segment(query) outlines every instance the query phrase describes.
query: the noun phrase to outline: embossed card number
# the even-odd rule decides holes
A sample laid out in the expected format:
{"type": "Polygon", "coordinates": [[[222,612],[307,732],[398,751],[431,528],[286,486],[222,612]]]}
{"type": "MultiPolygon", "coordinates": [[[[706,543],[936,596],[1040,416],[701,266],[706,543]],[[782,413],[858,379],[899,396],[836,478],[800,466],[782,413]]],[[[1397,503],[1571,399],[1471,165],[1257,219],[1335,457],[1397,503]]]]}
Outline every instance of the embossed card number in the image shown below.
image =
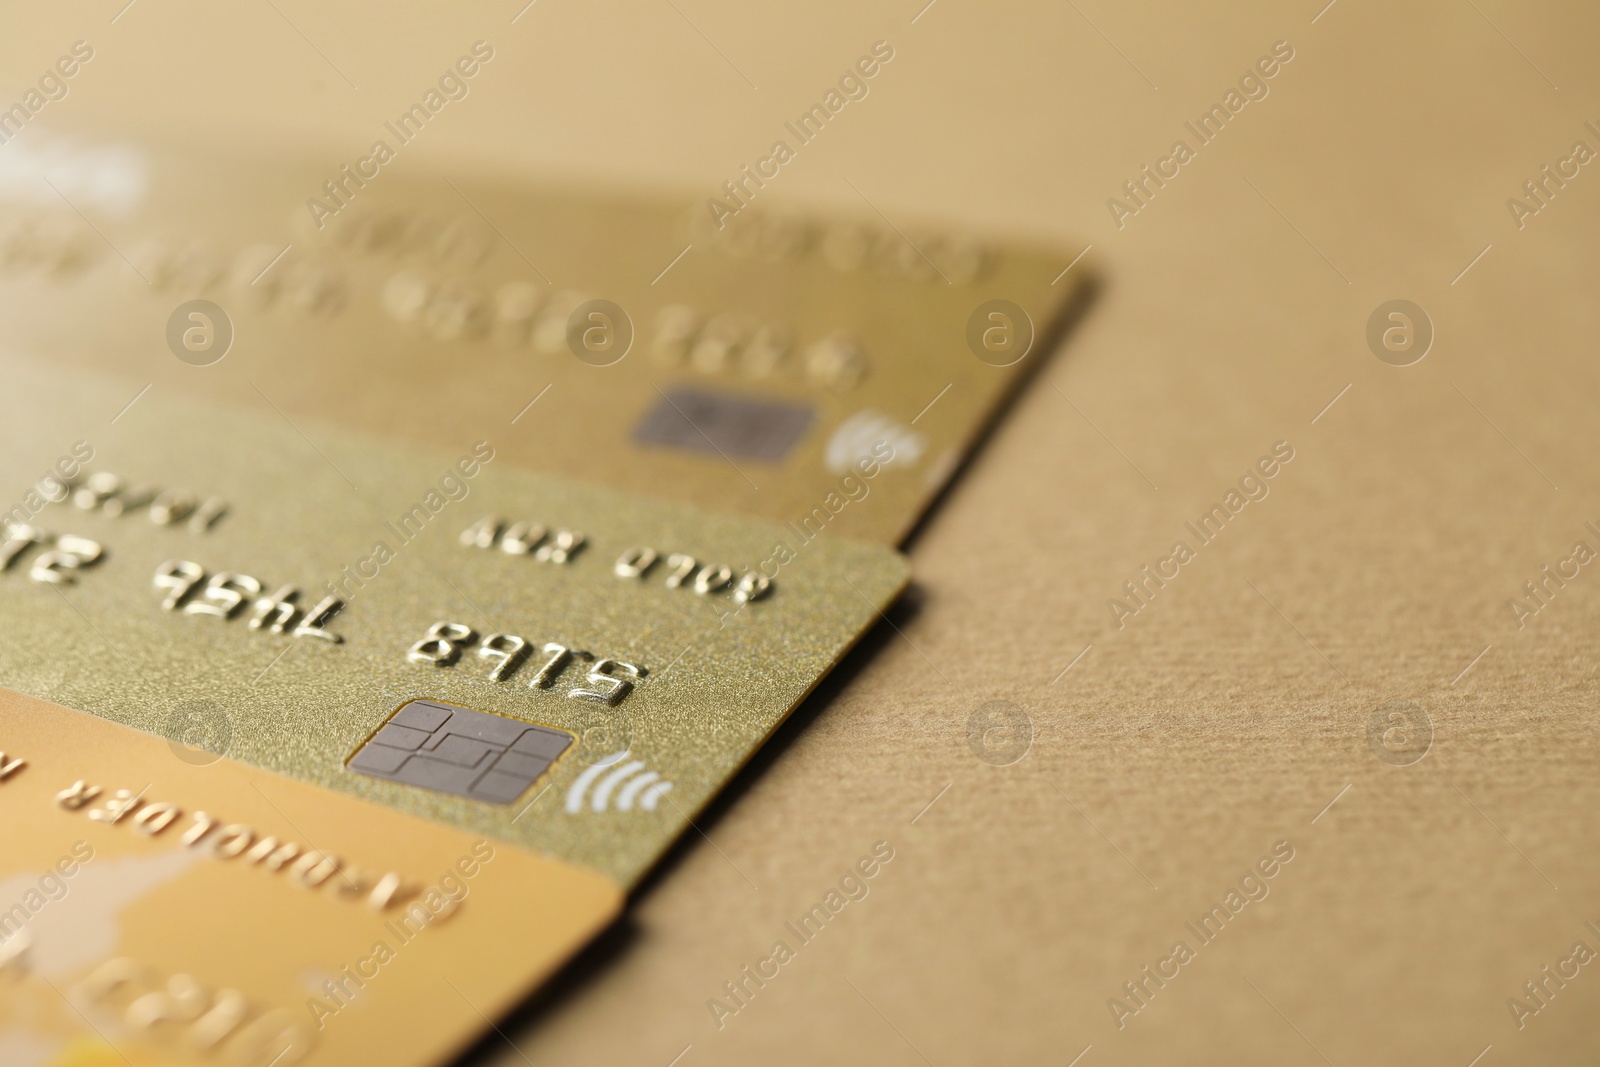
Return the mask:
{"type": "Polygon", "coordinates": [[[503,552],[513,555],[531,555],[539,562],[566,564],[582,549],[586,539],[583,533],[561,528],[551,529],[542,524],[528,521],[515,521],[508,525],[500,518],[486,515],[461,533],[460,540],[463,545],[487,549],[498,546],[503,552]]]}
{"type": "Polygon", "coordinates": [[[341,598],[326,596],[304,613],[296,602],[298,591],[293,585],[282,585],[269,595],[262,595],[265,587],[261,581],[249,575],[225,571],[209,575],[199,563],[183,560],[169,560],[158,566],[152,581],[153,587],[166,592],[160,606],[166,610],[227,620],[235,617],[248,600],[254,609],[248,627],[279,635],[292,625],[291,634],[296,637],[311,637],[339,644],[344,638],[324,628],[345,605],[341,598]]]}
{"type": "MultiPolygon", "coordinates": [[[[703,597],[719,593],[732,587],[732,600],[741,605],[763,598],[773,590],[773,580],[762,574],[746,571],[736,579],[732,567],[723,563],[703,563],[687,553],[675,552],[665,557],[663,585],[667,588],[688,588],[703,597]]],[[[661,559],[660,553],[648,546],[635,546],[625,551],[613,565],[613,573],[620,579],[644,579],[661,559]]]]}
{"type": "Polygon", "coordinates": [[[128,957],[113,957],[97,967],[72,989],[75,1001],[101,1011],[112,1010],[135,1032],[157,1030],[203,1053],[221,1050],[229,1062],[250,1067],[283,1067],[303,1060],[315,1046],[315,1035],[306,1022],[295,1013],[283,1008],[259,1009],[239,990],[226,987],[211,988],[185,972],[163,977],[152,967],[128,957]]]}
{"type": "MultiPolygon", "coordinates": [[[[507,681],[538,654],[540,663],[528,678],[527,685],[532,688],[551,689],[570,664],[576,660],[593,661],[583,684],[569,690],[566,696],[616,706],[648,672],[645,668],[611,658],[596,658],[592,653],[551,642],[536,645],[517,635],[494,633],[484,637],[477,650],[478,658],[496,663],[487,675],[493,682],[507,681]]],[[[406,656],[410,662],[449,668],[457,663],[466,647],[477,643],[477,631],[462,623],[440,621],[430,625],[424,636],[410,647],[406,656]]]]}
{"type": "MultiPolygon", "coordinates": [[[[703,597],[726,593],[740,606],[767,596],[774,590],[772,578],[747,570],[738,575],[727,563],[707,562],[683,552],[660,553],[648,545],[637,545],[624,551],[613,564],[613,574],[620,579],[645,579],[661,562],[662,583],[667,589],[686,588],[703,597]]],[[[527,555],[542,563],[567,564],[589,543],[583,533],[530,521],[507,521],[491,514],[480,519],[459,534],[460,544],[481,549],[497,548],[508,555],[527,555]]]]}
{"type": "Polygon", "coordinates": [[[227,502],[218,497],[209,497],[202,501],[194,494],[184,490],[163,489],[157,486],[128,484],[115,473],[99,470],[89,475],[81,485],[70,483],[73,490],[70,499],[76,508],[88,511],[98,510],[108,515],[119,516],[145,507],[151,523],[162,526],[174,526],[187,519],[190,532],[201,533],[208,532],[227,511],[227,502]]]}
{"type": "Polygon", "coordinates": [[[58,585],[73,583],[75,571],[98,561],[103,556],[103,548],[98,542],[76,535],[55,535],[32,526],[12,524],[5,528],[4,539],[0,544],[0,572],[8,569],[33,547],[47,547],[46,551],[35,557],[28,575],[35,581],[58,585]]]}

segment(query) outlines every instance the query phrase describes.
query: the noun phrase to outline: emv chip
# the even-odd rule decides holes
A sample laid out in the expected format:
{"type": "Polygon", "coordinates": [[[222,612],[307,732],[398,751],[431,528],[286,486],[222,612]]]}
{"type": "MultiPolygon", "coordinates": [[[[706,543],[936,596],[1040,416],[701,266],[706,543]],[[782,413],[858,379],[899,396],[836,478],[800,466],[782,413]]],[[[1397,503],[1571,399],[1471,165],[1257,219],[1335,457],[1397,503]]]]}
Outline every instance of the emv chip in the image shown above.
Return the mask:
{"type": "Polygon", "coordinates": [[[633,432],[636,443],[652,444],[768,462],[782,462],[812,422],[811,408],[722,393],[680,387],[667,392],[633,432]]]}
{"type": "Polygon", "coordinates": [[[572,743],[573,736],[565,732],[463,707],[427,700],[413,700],[401,706],[391,717],[350,759],[347,766],[358,773],[497,804],[509,804],[529,788],[572,743]]]}

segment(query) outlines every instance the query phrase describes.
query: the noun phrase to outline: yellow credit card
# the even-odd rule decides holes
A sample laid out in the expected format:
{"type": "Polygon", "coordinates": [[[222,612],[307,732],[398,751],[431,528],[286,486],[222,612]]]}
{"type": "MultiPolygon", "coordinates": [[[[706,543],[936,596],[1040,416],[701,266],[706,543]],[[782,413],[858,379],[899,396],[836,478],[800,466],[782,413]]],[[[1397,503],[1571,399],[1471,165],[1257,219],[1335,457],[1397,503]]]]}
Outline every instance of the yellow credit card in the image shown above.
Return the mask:
{"type": "Polygon", "coordinates": [[[621,909],[623,890],[603,875],[474,833],[311,786],[19,694],[0,691],[0,816],[10,828],[0,862],[0,1061],[12,1067],[167,1067],[439,1062],[463,1046],[621,909]]]}

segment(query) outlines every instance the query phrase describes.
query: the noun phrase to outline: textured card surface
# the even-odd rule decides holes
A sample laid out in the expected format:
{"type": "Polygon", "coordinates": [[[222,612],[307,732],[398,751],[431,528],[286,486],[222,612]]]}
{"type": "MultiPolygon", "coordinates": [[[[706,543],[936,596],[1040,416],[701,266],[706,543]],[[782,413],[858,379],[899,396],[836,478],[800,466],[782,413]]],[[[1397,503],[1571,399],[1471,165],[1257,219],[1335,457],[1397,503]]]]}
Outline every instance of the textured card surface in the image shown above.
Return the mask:
{"type": "Polygon", "coordinates": [[[774,521],[800,521],[891,544],[912,526],[1022,374],[1042,359],[1086,269],[1063,270],[1080,251],[988,243],[864,211],[855,219],[820,218],[749,204],[715,222],[700,197],[660,203],[426,171],[403,160],[341,171],[324,158],[254,157],[166,146],[123,136],[34,140],[7,146],[0,168],[0,339],[21,349],[187,391],[426,442],[491,436],[508,462],[774,521]],[[894,460],[869,482],[855,468],[882,441],[894,460]],[[195,297],[216,305],[203,324],[177,309],[195,297]],[[179,341],[196,346],[190,358],[202,368],[172,358],[179,341]]]}

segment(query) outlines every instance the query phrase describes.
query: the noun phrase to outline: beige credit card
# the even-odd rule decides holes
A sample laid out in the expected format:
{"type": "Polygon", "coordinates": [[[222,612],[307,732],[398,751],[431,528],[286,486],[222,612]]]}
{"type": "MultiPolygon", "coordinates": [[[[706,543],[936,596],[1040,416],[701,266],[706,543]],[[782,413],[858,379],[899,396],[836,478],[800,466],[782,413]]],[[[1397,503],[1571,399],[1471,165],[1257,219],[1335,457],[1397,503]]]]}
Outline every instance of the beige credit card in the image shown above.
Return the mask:
{"type": "Polygon", "coordinates": [[[421,169],[406,154],[379,167],[366,145],[354,160],[307,154],[255,155],[126,135],[68,138],[31,130],[0,153],[0,342],[173,389],[425,442],[494,436],[501,456],[515,464],[772,521],[827,524],[838,532],[894,544],[910,529],[1019,380],[1051,347],[1088,273],[1081,250],[989,241],[878,214],[863,203],[856,217],[835,218],[771,208],[763,195],[731,214],[708,205],[736,203],[729,191],[662,202],[421,169]],[[866,484],[855,467],[881,441],[895,460],[866,484]],[[193,298],[210,302],[202,321],[178,309],[193,298]],[[191,341],[189,359],[201,368],[174,359],[172,346],[191,341]]]}
{"type": "Polygon", "coordinates": [[[1076,250],[1030,249],[864,217],[825,219],[744,205],[736,213],[383,165],[360,181],[326,158],[198,152],[153,138],[43,136],[0,153],[0,734],[0,818],[21,830],[0,851],[0,1063],[50,1065],[206,1063],[438,1064],[589,939],[724,785],[899,595],[910,572],[894,545],[912,527],[1019,381],[1049,350],[1086,276],[1076,250]]]}

